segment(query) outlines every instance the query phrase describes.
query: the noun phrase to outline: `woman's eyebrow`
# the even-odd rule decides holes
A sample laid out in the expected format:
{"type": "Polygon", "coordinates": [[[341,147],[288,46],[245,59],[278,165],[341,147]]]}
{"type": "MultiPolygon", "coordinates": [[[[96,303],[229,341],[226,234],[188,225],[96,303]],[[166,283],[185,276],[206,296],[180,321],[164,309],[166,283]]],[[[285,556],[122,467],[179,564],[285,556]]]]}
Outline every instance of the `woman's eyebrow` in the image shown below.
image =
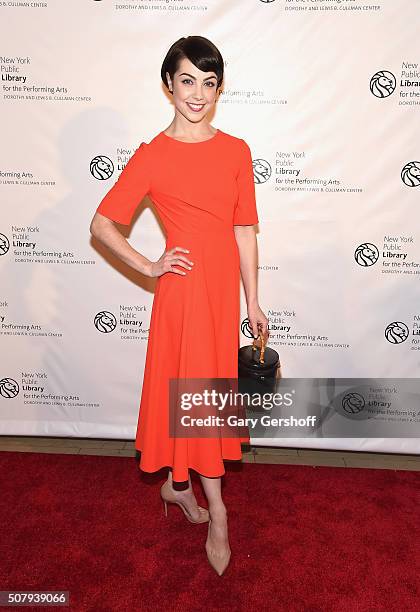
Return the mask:
{"type": "MultiPolygon", "coordinates": [[[[196,77],[187,73],[181,73],[179,76],[185,75],[190,77],[195,80],[196,80],[196,77]]],[[[214,78],[216,79],[218,77],[214,76],[210,76],[203,79],[205,81],[214,78]]]]}

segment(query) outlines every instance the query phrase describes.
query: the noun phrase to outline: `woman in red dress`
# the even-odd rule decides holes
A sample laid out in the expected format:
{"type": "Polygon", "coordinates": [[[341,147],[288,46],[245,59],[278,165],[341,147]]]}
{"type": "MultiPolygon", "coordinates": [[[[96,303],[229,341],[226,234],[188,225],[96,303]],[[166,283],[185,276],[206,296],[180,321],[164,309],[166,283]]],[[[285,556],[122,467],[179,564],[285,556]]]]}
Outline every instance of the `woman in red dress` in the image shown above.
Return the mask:
{"type": "Polygon", "coordinates": [[[221,493],[221,478],[225,473],[224,460],[241,460],[241,442],[249,440],[249,436],[180,437],[170,435],[169,379],[220,378],[229,379],[238,377],[239,319],[239,282],[242,275],[246,297],[249,323],[255,338],[259,331],[268,337],[267,318],[259,306],[257,295],[257,244],[254,226],[258,222],[251,152],[246,141],[211,126],[207,117],[214,109],[223,78],[223,58],[213,43],[200,35],[178,39],[170,48],[162,64],[161,77],[173,98],[175,115],[170,125],[147,143],[141,143],[112,187],[100,203],[91,224],[91,233],[131,267],[150,277],[158,277],[152,309],[135,446],[141,453],[139,468],[150,473],[169,466],[168,477],[160,491],[166,512],[169,501],[179,505],[191,523],[209,522],[205,548],[209,562],[220,576],[228,566],[231,553],[228,537],[227,512],[221,493]],[[165,251],[157,262],[150,261],[130,245],[113,223],[130,224],[136,210],[146,193],[153,201],[166,233],[165,251]],[[197,505],[190,479],[191,468],[200,475],[209,506],[208,510],[197,505]]]}

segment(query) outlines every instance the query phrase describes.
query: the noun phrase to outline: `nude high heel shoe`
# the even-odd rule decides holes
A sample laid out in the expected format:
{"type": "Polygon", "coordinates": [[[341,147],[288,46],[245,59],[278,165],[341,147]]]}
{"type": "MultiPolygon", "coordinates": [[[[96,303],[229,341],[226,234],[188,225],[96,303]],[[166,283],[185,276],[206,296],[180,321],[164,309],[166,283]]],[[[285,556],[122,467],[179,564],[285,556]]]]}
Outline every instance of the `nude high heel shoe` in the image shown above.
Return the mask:
{"type": "Polygon", "coordinates": [[[207,509],[197,506],[201,514],[201,519],[197,520],[193,518],[186,507],[181,501],[176,499],[168,488],[167,484],[167,480],[162,486],[160,490],[160,494],[164,504],[164,508],[165,516],[167,516],[167,504],[172,503],[177,504],[183,511],[187,519],[192,523],[196,524],[203,523],[209,521],[209,514],[207,509]]]}
{"type": "Polygon", "coordinates": [[[206,544],[205,546],[209,563],[215,570],[220,577],[223,574],[230,562],[231,552],[230,548],[227,548],[223,554],[223,556],[216,556],[209,546],[209,537],[211,522],[210,518],[208,528],[208,534],[206,544]]]}

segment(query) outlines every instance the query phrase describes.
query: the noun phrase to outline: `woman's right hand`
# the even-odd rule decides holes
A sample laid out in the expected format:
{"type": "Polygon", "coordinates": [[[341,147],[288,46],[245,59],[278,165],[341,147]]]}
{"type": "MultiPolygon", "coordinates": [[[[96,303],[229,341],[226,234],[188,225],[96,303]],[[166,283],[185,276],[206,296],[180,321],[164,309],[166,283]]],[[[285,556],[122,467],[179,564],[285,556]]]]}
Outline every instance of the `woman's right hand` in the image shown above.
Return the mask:
{"type": "Polygon", "coordinates": [[[173,267],[173,266],[177,265],[191,270],[194,263],[184,256],[176,253],[178,251],[189,253],[189,250],[182,247],[175,246],[171,249],[165,251],[158,261],[152,263],[150,267],[150,277],[158,277],[168,272],[172,272],[177,274],[186,275],[186,272],[173,267]]]}

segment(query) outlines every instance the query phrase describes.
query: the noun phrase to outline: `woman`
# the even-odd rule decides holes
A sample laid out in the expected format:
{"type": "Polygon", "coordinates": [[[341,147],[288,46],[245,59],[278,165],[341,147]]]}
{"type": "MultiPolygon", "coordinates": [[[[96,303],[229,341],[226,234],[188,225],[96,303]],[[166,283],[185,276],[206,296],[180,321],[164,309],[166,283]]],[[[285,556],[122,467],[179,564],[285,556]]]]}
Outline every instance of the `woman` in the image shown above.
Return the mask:
{"type": "Polygon", "coordinates": [[[169,502],[179,505],[192,523],[208,522],[206,549],[208,560],[220,576],[229,564],[231,552],[228,539],[227,512],[221,493],[221,477],[225,474],[224,460],[241,460],[241,441],[249,441],[249,437],[170,437],[169,431],[168,379],[233,378],[238,377],[239,319],[239,282],[241,273],[247,300],[248,316],[254,336],[260,333],[267,335],[267,319],[257,303],[257,245],[254,224],[258,223],[251,153],[245,141],[211,126],[206,117],[213,111],[223,78],[223,58],[213,43],[200,35],[178,39],[170,48],[162,64],[161,77],[173,98],[175,114],[171,124],[147,144],[142,142],[130,159],[116,182],[100,203],[91,224],[91,233],[124,262],[149,277],[158,277],[152,309],[135,448],[142,452],[139,468],[150,473],[169,466],[168,478],[160,490],[166,513],[169,502]],[[152,198],[166,233],[166,248],[158,261],[152,262],[132,247],[117,229],[113,222],[129,225],[140,202],[147,193],[152,198]],[[209,505],[208,511],[198,506],[191,483],[190,469],[199,473],[209,505]]]}

